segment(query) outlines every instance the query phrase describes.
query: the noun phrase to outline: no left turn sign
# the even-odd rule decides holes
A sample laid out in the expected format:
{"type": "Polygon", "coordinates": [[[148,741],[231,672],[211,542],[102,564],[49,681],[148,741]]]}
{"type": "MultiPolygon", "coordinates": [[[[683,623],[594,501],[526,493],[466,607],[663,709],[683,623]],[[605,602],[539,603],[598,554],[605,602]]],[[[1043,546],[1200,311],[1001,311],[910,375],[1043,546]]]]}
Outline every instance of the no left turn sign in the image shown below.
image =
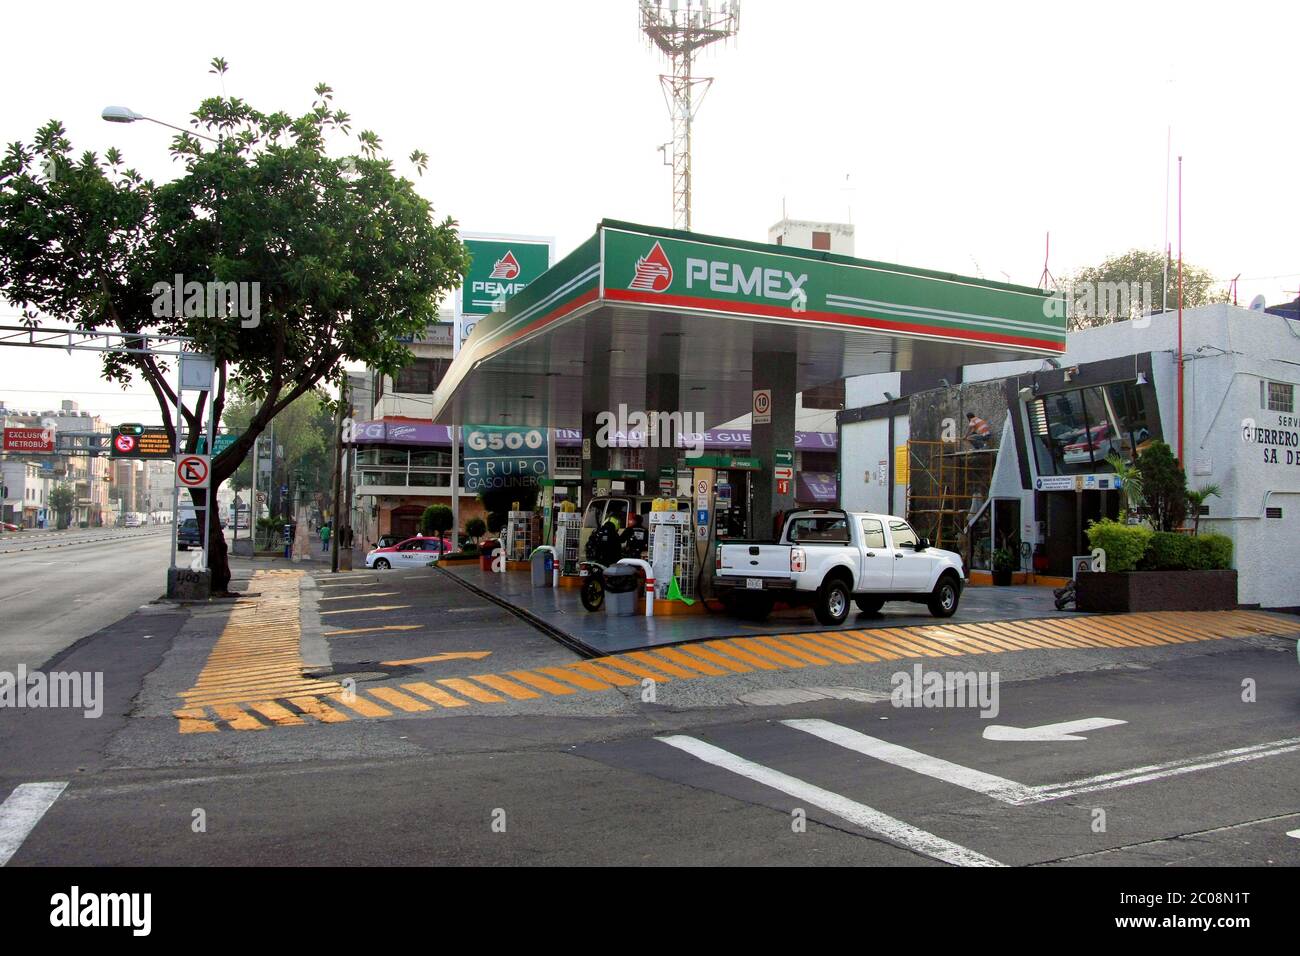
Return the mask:
{"type": "Polygon", "coordinates": [[[114,439],[114,444],[117,451],[123,454],[128,454],[134,450],[136,445],[136,437],[126,434],[119,434],[114,439]]]}
{"type": "Polygon", "coordinates": [[[210,478],[210,457],[206,455],[189,454],[178,457],[176,467],[176,479],[182,485],[189,488],[208,488],[210,478]]]}

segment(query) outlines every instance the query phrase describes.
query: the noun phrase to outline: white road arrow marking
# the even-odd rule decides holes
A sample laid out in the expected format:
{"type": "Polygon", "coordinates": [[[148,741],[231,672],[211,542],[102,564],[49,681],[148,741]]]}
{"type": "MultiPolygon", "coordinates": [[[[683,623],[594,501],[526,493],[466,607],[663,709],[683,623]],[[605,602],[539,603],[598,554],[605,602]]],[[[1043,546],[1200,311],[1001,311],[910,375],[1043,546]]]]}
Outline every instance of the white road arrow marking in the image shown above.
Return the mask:
{"type": "Polygon", "coordinates": [[[1026,728],[1020,728],[1002,725],[991,725],[985,728],[982,735],[985,740],[1008,741],[1036,741],[1040,742],[1084,740],[1088,738],[1077,734],[1084,731],[1090,731],[1125,724],[1124,720],[1105,718],[1087,718],[1078,720],[1063,722],[1026,728]]]}

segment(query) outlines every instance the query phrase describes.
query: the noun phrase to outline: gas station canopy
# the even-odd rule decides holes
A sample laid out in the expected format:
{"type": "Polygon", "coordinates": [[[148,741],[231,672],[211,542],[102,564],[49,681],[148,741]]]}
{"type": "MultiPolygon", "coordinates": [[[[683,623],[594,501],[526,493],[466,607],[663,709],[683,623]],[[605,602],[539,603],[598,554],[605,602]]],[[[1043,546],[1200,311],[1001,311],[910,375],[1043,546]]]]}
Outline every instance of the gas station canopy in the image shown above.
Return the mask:
{"type": "Polygon", "coordinates": [[[861,374],[1052,356],[1065,352],[1065,310],[1043,290],[775,245],[761,244],[606,220],[592,237],[510,299],[503,310],[480,319],[434,395],[433,421],[554,427],[581,427],[585,384],[594,376],[608,380],[608,407],[645,408],[647,367],[667,364],[679,379],[680,411],[701,412],[710,427],[751,411],[754,353],[794,352],[798,391],[861,374]]]}

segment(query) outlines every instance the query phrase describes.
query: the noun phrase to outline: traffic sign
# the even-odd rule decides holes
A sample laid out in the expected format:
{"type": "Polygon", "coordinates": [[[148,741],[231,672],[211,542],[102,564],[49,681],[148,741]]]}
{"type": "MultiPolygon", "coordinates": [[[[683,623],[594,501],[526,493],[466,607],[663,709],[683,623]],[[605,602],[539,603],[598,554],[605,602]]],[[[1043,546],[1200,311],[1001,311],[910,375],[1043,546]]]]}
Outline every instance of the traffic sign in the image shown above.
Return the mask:
{"type": "Polygon", "coordinates": [[[119,433],[113,440],[113,447],[116,452],[123,455],[129,455],[135,450],[137,443],[135,436],[123,433],[119,433]]]}
{"type": "MultiPolygon", "coordinates": [[[[240,436],[236,433],[224,433],[216,435],[213,443],[214,449],[212,453],[213,456],[218,456],[237,441],[240,436]]],[[[206,436],[200,436],[198,441],[196,450],[200,453],[206,453],[207,449],[207,441],[206,436]]]]}
{"type": "Polygon", "coordinates": [[[784,465],[793,466],[794,462],[794,454],[792,450],[782,449],[776,449],[774,452],[774,459],[776,466],[784,465]]]}
{"type": "Polygon", "coordinates": [[[753,391],[752,410],[753,414],[752,419],[753,424],[770,424],[771,418],[772,389],[758,389],[753,391]]]}
{"type": "Polygon", "coordinates": [[[785,465],[779,465],[774,468],[774,477],[779,481],[789,481],[793,479],[793,468],[785,465]]]}
{"type": "Polygon", "coordinates": [[[182,485],[189,488],[208,488],[210,483],[210,456],[194,454],[187,454],[178,457],[176,467],[176,479],[182,485]]]}
{"type": "Polygon", "coordinates": [[[165,427],[161,426],[128,423],[115,426],[111,429],[110,457],[117,458],[159,459],[172,458],[174,454],[171,440],[165,427]]]}

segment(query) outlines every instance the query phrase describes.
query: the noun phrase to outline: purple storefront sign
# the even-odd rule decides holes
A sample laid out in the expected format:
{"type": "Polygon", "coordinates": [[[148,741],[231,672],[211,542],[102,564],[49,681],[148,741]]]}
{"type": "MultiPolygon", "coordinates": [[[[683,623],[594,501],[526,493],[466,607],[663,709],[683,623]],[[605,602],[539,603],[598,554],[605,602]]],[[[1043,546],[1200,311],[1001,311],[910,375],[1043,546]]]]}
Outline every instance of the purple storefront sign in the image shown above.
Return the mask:
{"type": "Polygon", "coordinates": [[[796,500],[800,502],[819,504],[833,504],[837,498],[837,481],[834,473],[811,472],[800,471],[796,477],[796,500]]]}
{"type": "MultiPolygon", "coordinates": [[[[427,423],[370,421],[353,424],[351,444],[450,446],[450,426],[427,423]]],[[[704,445],[706,449],[740,450],[750,448],[751,434],[748,430],[713,430],[704,432],[704,445]]],[[[834,451],[836,447],[836,434],[832,432],[800,432],[795,433],[795,447],[802,451],[834,451]]],[[[577,429],[556,429],[556,445],[562,447],[577,447],[581,445],[581,433],[577,429]]],[[[612,447],[640,447],[641,434],[633,432],[629,441],[625,441],[621,433],[612,436],[612,447]]]]}

